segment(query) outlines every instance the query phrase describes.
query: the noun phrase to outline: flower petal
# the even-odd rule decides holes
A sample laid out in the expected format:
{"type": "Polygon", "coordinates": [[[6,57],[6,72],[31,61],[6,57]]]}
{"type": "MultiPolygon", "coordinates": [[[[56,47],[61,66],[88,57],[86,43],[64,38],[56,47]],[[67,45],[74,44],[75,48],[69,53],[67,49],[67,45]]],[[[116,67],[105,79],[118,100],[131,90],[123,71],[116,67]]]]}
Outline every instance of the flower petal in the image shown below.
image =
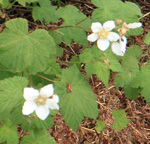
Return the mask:
{"type": "Polygon", "coordinates": [[[54,99],[48,99],[46,102],[46,106],[51,109],[55,109],[59,110],[59,106],[58,105],[54,99]]]}
{"type": "Polygon", "coordinates": [[[93,33],[91,34],[87,37],[88,41],[93,42],[94,42],[98,39],[98,35],[99,34],[93,33]]]}
{"type": "Polygon", "coordinates": [[[41,105],[37,107],[35,111],[37,116],[42,120],[45,120],[49,114],[50,112],[48,108],[42,105],[41,105]]]}
{"type": "Polygon", "coordinates": [[[33,88],[30,88],[26,87],[25,89],[24,87],[24,92],[23,97],[24,95],[25,100],[32,100],[36,99],[39,95],[39,91],[33,88]]]}
{"type": "Polygon", "coordinates": [[[124,35],[120,40],[121,50],[124,54],[126,50],[127,40],[127,39],[124,35]]]}
{"type": "Polygon", "coordinates": [[[113,32],[109,32],[108,39],[108,40],[112,42],[115,41],[119,40],[120,38],[120,37],[117,33],[113,32]]]}
{"type": "Polygon", "coordinates": [[[115,24],[115,22],[113,21],[108,21],[103,24],[103,28],[108,31],[110,31],[116,27],[115,24]]]}
{"type": "Polygon", "coordinates": [[[98,48],[103,51],[104,51],[109,47],[110,43],[107,39],[98,39],[97,44],[98,48]]]}
{"type": "Polygon", "coordinates": [[[40,95],[44,97],[49,97],[53,95],[54,93],[54,91],[53,84],[48,84],[50,85],[47,85],[40,89],[40,95]]]}
{"type": "Polygon", "coordinates": [[[33,101],[25,101],[24,106],[23,104],[22,112],[24,115],[28,115],[34,112],[37,107],[36,103],[33,101]]]}
{"type": "Polygon", "coordinates": [[[123,56],[125,54],[121,51],[121,47],[120,43],[116,42],[113,42],[111,48],[113,53],[119,56],[123,56]]]}
{"type": "Polygon", "coordinates": [[[59,98],[58,95],[54,94],[52,99],[55,100],[56,104],[57,103],[59,102],[59,98]]]}
{"type": "Polygon", "coordinates": [[[137,22],[133,23],[127,24],[127,27],[131,29],[133,29],[138,28],[142,26],[142,23],[138,23],[137,22]]]}
{"type": "Polygon", "coordinates": [[[98,33],[102,28],[102,27],[101,23],[97,22],[93,23],[92,22],[91,29],[93,33],[98,33]]]}

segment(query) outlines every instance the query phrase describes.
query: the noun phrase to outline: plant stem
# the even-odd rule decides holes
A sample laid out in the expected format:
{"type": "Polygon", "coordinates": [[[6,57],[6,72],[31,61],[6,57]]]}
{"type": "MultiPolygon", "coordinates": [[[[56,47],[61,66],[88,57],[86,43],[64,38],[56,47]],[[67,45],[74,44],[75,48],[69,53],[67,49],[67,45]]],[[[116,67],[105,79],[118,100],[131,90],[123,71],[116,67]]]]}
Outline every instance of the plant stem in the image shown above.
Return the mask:
{"type": "Polygon", "coordinates": [[[46,80],[51,82],[56,83],[56,81],[54,81],[45,77],[38,74],[35,75],[46,80]]]}

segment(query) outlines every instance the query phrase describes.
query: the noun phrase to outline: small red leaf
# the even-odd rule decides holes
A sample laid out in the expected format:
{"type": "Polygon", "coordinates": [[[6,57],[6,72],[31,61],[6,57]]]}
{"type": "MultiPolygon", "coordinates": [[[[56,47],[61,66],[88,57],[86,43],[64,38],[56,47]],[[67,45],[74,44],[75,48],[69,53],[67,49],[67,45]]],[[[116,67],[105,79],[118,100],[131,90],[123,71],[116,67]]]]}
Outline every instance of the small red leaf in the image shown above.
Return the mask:
{"type": "Polygon", "coordinates": [[[69,92],[67,93],[72,92],[72,88],[70,84],[67,82],[66,81],[67,88],[67,92],[69,92]]]}

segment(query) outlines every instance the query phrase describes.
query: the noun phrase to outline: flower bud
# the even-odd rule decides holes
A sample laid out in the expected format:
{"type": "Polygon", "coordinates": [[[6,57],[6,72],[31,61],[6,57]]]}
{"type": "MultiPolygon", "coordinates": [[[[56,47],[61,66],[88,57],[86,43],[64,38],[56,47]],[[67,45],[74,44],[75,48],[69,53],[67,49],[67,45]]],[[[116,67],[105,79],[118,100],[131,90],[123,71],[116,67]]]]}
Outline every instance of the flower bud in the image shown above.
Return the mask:
{"type": "Polygon", "coordinates": [[[116,25],[120,25],[122,22],[122,20],[121,19],[117,19],[116,21],[116,25]]]}

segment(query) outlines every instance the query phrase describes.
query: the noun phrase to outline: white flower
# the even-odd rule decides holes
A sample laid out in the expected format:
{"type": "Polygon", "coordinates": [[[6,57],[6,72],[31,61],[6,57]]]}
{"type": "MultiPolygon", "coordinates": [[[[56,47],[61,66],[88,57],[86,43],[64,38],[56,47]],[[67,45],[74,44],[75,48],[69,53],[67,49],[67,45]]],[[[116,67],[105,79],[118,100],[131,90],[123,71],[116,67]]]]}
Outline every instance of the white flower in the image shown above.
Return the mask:
{"type": "Polygon", "coordinates": [[[115,22],[113,21],[108,21],[104,23],[102,27],[101,23],[98,22],[92,23],[91,29],[93,33],[91,34],[87,37],[88,41],[93,42],[95,42],[97,39],[97,45],[100,50],[104,51],[109,47],[110,43],[111,40],[111,42],[113,41],[117,41],[120,37],[117,33],[113,32],[110,32],[111,30],[115,28],[115,22]]]}
{"type": "Polygon", "coordinates": [[[125,52],[126,52],[127,38],[124,36],[122,36],[119,40],[119,42],[113,42],[111,48],[113,53],[119,56],[124,56],[125,52]]]}
{"type": "Polygon", "coordinates": [[[119,29],[119,34],[121,38],[120,37],[119,42],[113,42],[111,47],[113,52],[114,53],[119,56],[124,56],[124,55],[126,51],[127,39],[124,35],[125,35],[128,30],[129,32],[129,29],[133,29],[138,28],[142,26],[142,23],[140,23],[134,22],[136,23],[132,23],[128,24],[124,23],[123,24],[121,29],[119,29]]]}
{"type": "Polygon", "coordinates": [[[142,26],[142,23],[136,22],[128,24],[127,24],[124,22],[121,29],[119,29],[119,35],[121,36],[125,35],[128,30],[129,32],[129,29],[133,29],[138,28],[142,26]]]}
{"type": "Polygon", "coordinates": [[[52,84],[50,84],[45,86],[39,90],[33,89],[35,88],[27,88],[29,87],[24,88],[24,95],[23,95],[26,101],[25,102],[23,106],[22,112],[24,115],[28,115],[34,112],[34,110],[36,114],[40,119],[45,120],[49,114],[50,113],[49,109],[59,109],[59,107],[57,103],[59,102],[59,97],[55,94],[54,93],[54,89],[52,84]]]}

